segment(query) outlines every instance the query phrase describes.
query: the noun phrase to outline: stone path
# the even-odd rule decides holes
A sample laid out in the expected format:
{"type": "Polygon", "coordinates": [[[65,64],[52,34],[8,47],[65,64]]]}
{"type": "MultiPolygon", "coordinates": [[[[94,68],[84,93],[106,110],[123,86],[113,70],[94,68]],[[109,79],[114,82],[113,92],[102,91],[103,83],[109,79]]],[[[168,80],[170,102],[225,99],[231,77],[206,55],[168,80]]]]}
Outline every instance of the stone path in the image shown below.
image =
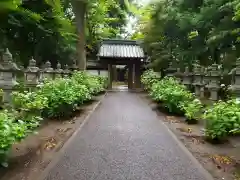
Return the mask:
{"type": "Polygon", "coordinates": [[[47,180],[207,180],[209,174],[205,172],[201,166],[190,156],[186,152],[177,142],[151,109],[137,94],[126,92],[111,92],[105,98],[100,106],[95,111],[87,122],[66,149],[66,151],[44,179],[47,180]]]}

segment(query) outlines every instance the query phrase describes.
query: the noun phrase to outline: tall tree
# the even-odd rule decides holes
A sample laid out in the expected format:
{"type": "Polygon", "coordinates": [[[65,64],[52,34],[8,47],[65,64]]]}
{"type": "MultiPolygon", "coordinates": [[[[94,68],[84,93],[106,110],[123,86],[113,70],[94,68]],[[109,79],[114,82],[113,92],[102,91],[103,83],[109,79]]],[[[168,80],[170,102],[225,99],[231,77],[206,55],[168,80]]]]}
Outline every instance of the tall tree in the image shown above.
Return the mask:
{"type": "Polygon", "coordinates": [[[88,2],[85,0],[72,0],[73,11],[74,11],[76,18],[76,22],[78,33],[78,43],[77,47],[78,61],[77,63],[80,70],[85,70],[86,68],[86,53],[85,46],[86,48],[85,24],[85,20],[88,2]]]}
{"type": "Polygon", "coordinates": [[[89,54],[96,54],[96,49],[98,41],[102,38],[107,38],[105,37],[111,38],[118,37],[121,32],[122,34],[123,28],[121,28],[125,25],[126,21],[126,15],[129,11],[128,10],[128,4],[129,4],[128,0],[123,0],[119,1],[115,0],[92,0],[88,1],[82,0],[72,0],[72,4],[74,12],[76,17],[76,21],[78,29],[79,38],[78,47],[78,64],[80,69],[83,70],[86,68],[86,46],[89,54]]]}
{"type": "MultiPolygon", "coordinates": [[[[184,0],[180,1],[176,0],[164,0],[162,1],[157,1],[153,3],[153,7],[151,11],[150,22],[145,24],[144,28],[139,30],[144,36],[145,47],[152,59],[153,64],[157,64],[159,68],[165,68],[170,62],[173,64],[181,64],[183,68],[185,63],[189,64],[190,66],[196,62],[206,66],[213,63],[223,63],[227,61],[230,62],[234,61],[239,55],[239,30],[240,26],[239,17],[239,0],[198,0],[194,1],[188,0],[184,0]]],[[[231,65],[233,63],[227,63],[231,65]]]]}

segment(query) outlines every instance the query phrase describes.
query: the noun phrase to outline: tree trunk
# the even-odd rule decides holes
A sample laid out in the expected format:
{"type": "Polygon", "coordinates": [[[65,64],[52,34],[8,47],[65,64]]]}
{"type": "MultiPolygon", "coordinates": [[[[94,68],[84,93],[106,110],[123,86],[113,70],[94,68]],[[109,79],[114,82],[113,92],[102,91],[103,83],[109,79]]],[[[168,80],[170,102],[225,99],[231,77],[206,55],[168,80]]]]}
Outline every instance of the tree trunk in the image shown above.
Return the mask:
{"type": "Polygon", "coordinates": [[[86,68],[86,49],[85,43],[86,45],[85,30],[85,17],[87,5],[88,4],[84,1],[80,0],[72,0],[72,4],[74,13],[76,17],[76,22],[79,36],[78,38],[78,42],[77,49],[78,57],[77,64],[80,70],[84,71],[86,68]]]}

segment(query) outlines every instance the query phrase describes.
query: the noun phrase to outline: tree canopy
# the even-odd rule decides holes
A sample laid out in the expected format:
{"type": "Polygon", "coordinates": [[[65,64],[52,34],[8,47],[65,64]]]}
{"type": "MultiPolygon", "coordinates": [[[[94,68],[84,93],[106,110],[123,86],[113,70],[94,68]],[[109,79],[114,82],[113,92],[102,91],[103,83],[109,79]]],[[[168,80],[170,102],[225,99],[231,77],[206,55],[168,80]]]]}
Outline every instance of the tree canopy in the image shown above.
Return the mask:
{"type": "MultiPolygon", "coordinates": [[[[79,39],[79,34],[77,28],[76,14],[73,9],[74,3],[70,0],[45,0],[33,1],[11,0],[1,0],[0,5],[0,18],[1,22],[0,27],[0,36],[1,40],[0,45],[0,49],[9,48],[17,63],[26,66],[30,58],[34,57],[40,65],[49,60],[55,65],[57,61],[70,64],[76,59],[77,53],[77,43],[79,39]]],[[[87,2],[86,7],[86,12],[84,12],[84,18],[86,18],[85,32],[86,38],[86,46],[88,54],[92,55],[96,54],[96,49],[98,41],[102,38],[112,38],[117,37],[121,33],[126,22],[126,16],[128,12],[128,1],[106,0],[92,0],[87,2]]],[[[82,11],[80,9],[76,11],[82,11]]]]}
{"type": "Polygon", "coordinates": [[[134,34],[133,38],[139,38],[135,34],[142,34],[141,38],[143,38],[146,50],[151,57],[152,65],[159,68],[166,68],[170,63],[175,64],[179,64],[183,67],[187,64],[191,65],[197,62],[203,65],[208,65],[214,63],[222,63],[230,66],[234,63],[228,63],[235,61],[238,56],[239,58],[240,17],[240,4],[239,0],[180,0],[163,0],[161,1],[156,1],[148,5],[141,14],[140,22],[141,26],[134,34]]]}

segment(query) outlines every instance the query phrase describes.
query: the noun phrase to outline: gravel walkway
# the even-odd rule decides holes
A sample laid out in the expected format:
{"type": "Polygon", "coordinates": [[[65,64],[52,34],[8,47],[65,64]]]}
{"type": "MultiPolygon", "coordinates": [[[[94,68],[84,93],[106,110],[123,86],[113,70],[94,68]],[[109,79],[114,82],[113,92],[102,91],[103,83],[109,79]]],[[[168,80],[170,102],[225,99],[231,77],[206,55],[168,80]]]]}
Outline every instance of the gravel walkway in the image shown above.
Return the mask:
{"type": "Polygon", "coordinates": [[[88,121],[73,139],[66,149],[65,153],[60,157],[58,162],[49,172],[45,180],[207,180],[208,175],[203,169],[184,149],[180,147],[176,140],[161,122],[157,116],[145,102],[136,94],[128,92],[110,92],[105,98],[100,105],[90,117],[88,121]]]}

